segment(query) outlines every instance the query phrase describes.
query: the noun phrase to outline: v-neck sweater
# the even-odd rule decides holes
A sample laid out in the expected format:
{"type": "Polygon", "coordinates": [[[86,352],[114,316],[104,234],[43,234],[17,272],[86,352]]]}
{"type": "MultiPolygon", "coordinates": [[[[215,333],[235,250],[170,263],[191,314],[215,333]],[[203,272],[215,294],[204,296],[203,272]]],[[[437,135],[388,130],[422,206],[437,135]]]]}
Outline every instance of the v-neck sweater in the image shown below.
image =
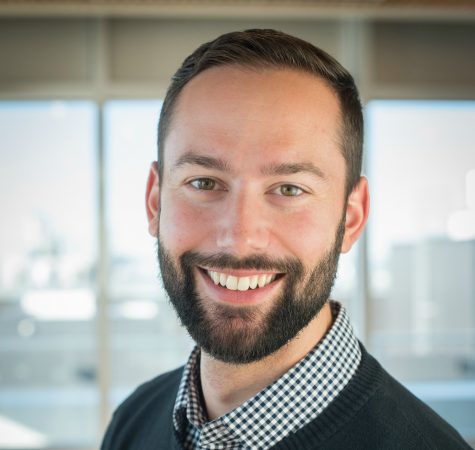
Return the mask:
{"type": "MultiPolygon", "coordinates": [[[[360,365],[351,380],[326,409],[314,420],[276,444],[272,449],[279,450],[435,450],[467,450],[471,448],[462,438],[456,430],[388,374],[372,356],[367,353],[364,347],[360,344],[362,356],[360,365]]],[[[159,376],[141,386],[116,410],[102,444],[101,450],[182,450],[181,437],[177,435],[173,425],[173,410],[184,367],[159,376]]]]}

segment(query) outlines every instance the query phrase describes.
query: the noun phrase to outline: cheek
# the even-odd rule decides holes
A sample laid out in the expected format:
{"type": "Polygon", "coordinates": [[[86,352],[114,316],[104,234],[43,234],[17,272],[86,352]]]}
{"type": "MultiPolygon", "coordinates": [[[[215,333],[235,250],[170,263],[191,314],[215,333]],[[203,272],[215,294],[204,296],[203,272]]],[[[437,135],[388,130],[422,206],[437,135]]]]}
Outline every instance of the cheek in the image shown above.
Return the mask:
{"type": "Polygon", "coordinates": [[[172,201],[165,197],[162,200],[159,227],[159,233],[162,240],[167,243],[167,248],[172,249],[181,253],[188,250],[197,248],[199,243],[203,241],[206,235],[209,231],[210,223],[209,219],[205,211],[192,207],[182,198],[175,196],[172,201]]]}
{"type": "Polygon", "coordinates": [[[305,264],[312,264],[322,256],[333,244],[337,225],[331,213],[325,211],[320,208],[319,213],[315,213],[315,209],[305,209],[301,211],[292,213],[285,217],[281,217],[274,222],[280,224],[276,229],[275,234],[280,243],[284,245],[286,251],[296,256],[305,264]]]}

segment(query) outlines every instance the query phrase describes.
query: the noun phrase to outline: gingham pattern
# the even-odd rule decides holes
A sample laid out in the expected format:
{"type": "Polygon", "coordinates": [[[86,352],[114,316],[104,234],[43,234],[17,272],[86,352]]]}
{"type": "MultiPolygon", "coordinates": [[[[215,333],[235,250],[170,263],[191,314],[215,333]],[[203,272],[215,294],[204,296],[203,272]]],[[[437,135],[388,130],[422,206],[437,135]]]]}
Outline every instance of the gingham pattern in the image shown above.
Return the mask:
{"type": "Polygon", "coordinates": [[[240,406],[227,414],[209,422],[202,406],[199,376],[199,347],[194,349],[185,368],[178,393],[174,411],[174,425],[179,434],[183,437],[185,449],[234,450],[262,450],[270,448],[289,434],[301,428],[318,416],[347,384],[355,372],[361,359],[361,352],[355,335],[348,319],[346,311],[341,304],[331,301],[332,314],[336,318],[330,330],[311,352],[280,378],[240,406]]]}

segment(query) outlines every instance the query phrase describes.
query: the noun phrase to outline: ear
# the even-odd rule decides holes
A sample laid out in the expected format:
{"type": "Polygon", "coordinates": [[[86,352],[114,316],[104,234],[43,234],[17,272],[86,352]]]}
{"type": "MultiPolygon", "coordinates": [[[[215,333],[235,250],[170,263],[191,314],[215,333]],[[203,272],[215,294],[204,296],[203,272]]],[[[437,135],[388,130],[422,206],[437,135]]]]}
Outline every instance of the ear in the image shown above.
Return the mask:
{"type": "Polygon", "coordinates": [[[367,221],[369,212],[369,196],[368,183],[366,177],[361,177],[358,183],[350,194],[348,200],[346,208],[346,213],[345,232],[342,244],[341,252],[345,253],[349,252],[355,242],[362,233],[367,221]]]}
{"type": "Polygon", "coordinates": [[[158,232],[159,214],[159,174],[157,162],[153,162],[151,165],[147,182],[146,189],[146,211],[148,220],[149,228],[149,232],[151,236],[157,237],[158,232]]]}

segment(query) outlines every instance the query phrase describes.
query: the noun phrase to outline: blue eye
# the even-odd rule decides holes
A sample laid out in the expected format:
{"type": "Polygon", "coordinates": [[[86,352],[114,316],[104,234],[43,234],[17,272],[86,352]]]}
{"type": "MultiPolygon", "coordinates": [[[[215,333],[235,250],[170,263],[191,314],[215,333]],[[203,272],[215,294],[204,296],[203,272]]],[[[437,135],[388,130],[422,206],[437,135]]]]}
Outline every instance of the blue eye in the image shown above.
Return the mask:
{"type": "Polygon", "coordinates": [[[280,185],[278,189],[280,195],[289,197],[293,197],[298,196],[304,193],[303,189],[293,185],[280,185]]]}
{"type": "Polygon", "coordinates": [[[215,180],[208,178],[200,178],[198,179],[192,180],[190,183],[195,189],[200,190],[213,190],[216,188],[216,184],[217,184],[215,180]]]}

